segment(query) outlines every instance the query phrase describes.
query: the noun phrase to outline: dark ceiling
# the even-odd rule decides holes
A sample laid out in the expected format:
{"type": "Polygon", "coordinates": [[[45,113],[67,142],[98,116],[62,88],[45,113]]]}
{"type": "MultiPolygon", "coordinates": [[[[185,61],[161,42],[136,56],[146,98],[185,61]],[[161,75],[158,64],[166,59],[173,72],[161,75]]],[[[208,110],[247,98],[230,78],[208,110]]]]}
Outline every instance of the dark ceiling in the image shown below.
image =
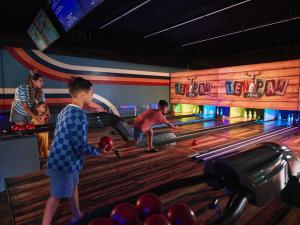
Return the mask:
{"type": "MultiPolygon", "coordinates": [[[[62,33],[62,37],[46,50],[55,53],[98,57],[126,61],[180,67],[198,68],[215,66],[232,65],[243,63],[253,63],[263,61],[272,61],[296,58],[300,58],[300,0],[225,0],[221,1],[207,0],[188,0],[184,1],[172,0],[106,0],[89,14],[67,33],[62,33]]],[[[26,32],[41,6],[47,10],[45,2],[38,0],[25,0],[17,3],[13,1],[1,9],[1,23],[2,31],[0,35],[0,46],[13,45],[24,47],[34,47],[26,32]]]]}

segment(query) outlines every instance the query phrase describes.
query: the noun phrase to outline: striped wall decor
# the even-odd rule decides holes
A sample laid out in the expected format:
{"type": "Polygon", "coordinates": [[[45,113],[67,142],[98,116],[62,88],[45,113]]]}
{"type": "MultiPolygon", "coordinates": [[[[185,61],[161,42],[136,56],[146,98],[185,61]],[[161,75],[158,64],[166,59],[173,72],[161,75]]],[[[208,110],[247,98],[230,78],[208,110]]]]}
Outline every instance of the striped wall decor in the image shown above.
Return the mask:
{"type": "Polygon", "coordinates": [[[51,79],[52,79],[64,82],[68,82],[72,77],[81,76],[95,84],[108,84],[131,85],[164,86],[169,86],[169,73],[163,72],[158,72],[139,70],[120,69],[100,67],[85,66],[81,66],[64,63],[54,59],[45,54],[40,51],[34,50],[25,50],[21,48],[7,47],[6,50],[20,63],[26,68],[31,70],[35,69],[41,74],[51,79]]]}

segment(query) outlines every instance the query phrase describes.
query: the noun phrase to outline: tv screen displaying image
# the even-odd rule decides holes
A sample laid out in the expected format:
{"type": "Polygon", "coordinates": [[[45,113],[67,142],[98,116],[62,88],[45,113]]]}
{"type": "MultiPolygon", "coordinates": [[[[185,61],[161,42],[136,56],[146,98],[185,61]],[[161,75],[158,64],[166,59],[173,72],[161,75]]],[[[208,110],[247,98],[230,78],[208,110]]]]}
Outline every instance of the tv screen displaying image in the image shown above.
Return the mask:
{"type": "Polygon", "coordinates": [[[60,37],[57,31],[43,10],[39,10],[38,14],[31,25],[28,30],[28,34],[34,42],[39,49],[39,50],[43,50],[46,48],[56,40],[60,37]]]}
{"type": "Polygon", "coordinates": [[[49,0],[48,2],[52,10],[63,27],[65,31],[67,31],[71,28],[81,19],[85,16],[85,14],[77,0],[49,0]]]}
{"type": "Polygon", "coordinates": [[[86,13],[90,12],[93,9],[105,0],[78,0],[79,3],[81,7],[84,11],[86,13]]]}

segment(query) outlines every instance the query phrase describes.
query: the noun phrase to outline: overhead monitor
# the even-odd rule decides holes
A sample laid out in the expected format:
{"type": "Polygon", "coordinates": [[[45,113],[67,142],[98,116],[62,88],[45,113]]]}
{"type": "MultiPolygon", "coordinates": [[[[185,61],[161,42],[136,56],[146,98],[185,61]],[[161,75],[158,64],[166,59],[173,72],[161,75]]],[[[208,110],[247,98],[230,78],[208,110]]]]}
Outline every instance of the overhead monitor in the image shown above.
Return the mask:
{"type": "Polygon", "coordinates": [[[39,50],[43,50],[45,49],[56,40],[59,38],[59,34],[47,16],[43,10],[40,10],[37,15],[27,32],[38,48],[39,50]]]}
{"type": "Polygon", "coordinates": [[[105,0],[78,0],[79,3],[84,12],[87,13],[89,12],[105,0]]]}
{"type": "Polygon", "coordinates": [[[49,0],[48,2],[52,10],[63,27],[65,31],[67,31],[73,27],[77,22],[85,16],[85,14],[77,0],[49,0]]]}

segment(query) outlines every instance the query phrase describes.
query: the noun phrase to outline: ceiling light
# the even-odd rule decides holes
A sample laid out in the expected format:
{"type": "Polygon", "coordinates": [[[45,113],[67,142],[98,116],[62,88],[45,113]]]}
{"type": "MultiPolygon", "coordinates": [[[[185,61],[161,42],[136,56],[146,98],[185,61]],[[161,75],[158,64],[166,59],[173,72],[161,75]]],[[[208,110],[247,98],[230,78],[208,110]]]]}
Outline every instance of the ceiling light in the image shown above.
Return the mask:
{"type": "Polygon", "coordinates": [[[200,40],[184,44],[180,45],[183,47],[184,47],[188,46],[205,42],[212,40],[218,39],[224,37],[231,36],[235,34],[241,33],[249,31],[263,28],[287,22],[295,20],[300,19],[300,16],[297,16],[292,18],[278,21],[271,23],[258,26],[245,29],[244,29],[237,31],[221,35],[212,37],[210,38],[200,40]]]}
{"type": "Polygon", "coordinates": [[[212,15],[217,14],[219,13],[227,10],[238,6],[246,3],[252,1],[250,0],[245,0],[247,1],[240,2],[235,4],[218,10],[201,16],[195,18],[181,23],[176,25],[174,25],[168,28],[163,29],[145,36],[142,38],[147,38],[163,32],[173,29],[186,24],[193,22],[197,20],[204,19],[202,18],[208,17],[212,15]]]}
{"type": "Polygon", "coordinates": [[[103,29],[116,21],[129,14],[141,7],[146,4],[150,2],[152,0],[148,0],[144,2],[135,7],[124,13],[116,18],[105,24],[100,27],[99,29],[103,29]]]}

